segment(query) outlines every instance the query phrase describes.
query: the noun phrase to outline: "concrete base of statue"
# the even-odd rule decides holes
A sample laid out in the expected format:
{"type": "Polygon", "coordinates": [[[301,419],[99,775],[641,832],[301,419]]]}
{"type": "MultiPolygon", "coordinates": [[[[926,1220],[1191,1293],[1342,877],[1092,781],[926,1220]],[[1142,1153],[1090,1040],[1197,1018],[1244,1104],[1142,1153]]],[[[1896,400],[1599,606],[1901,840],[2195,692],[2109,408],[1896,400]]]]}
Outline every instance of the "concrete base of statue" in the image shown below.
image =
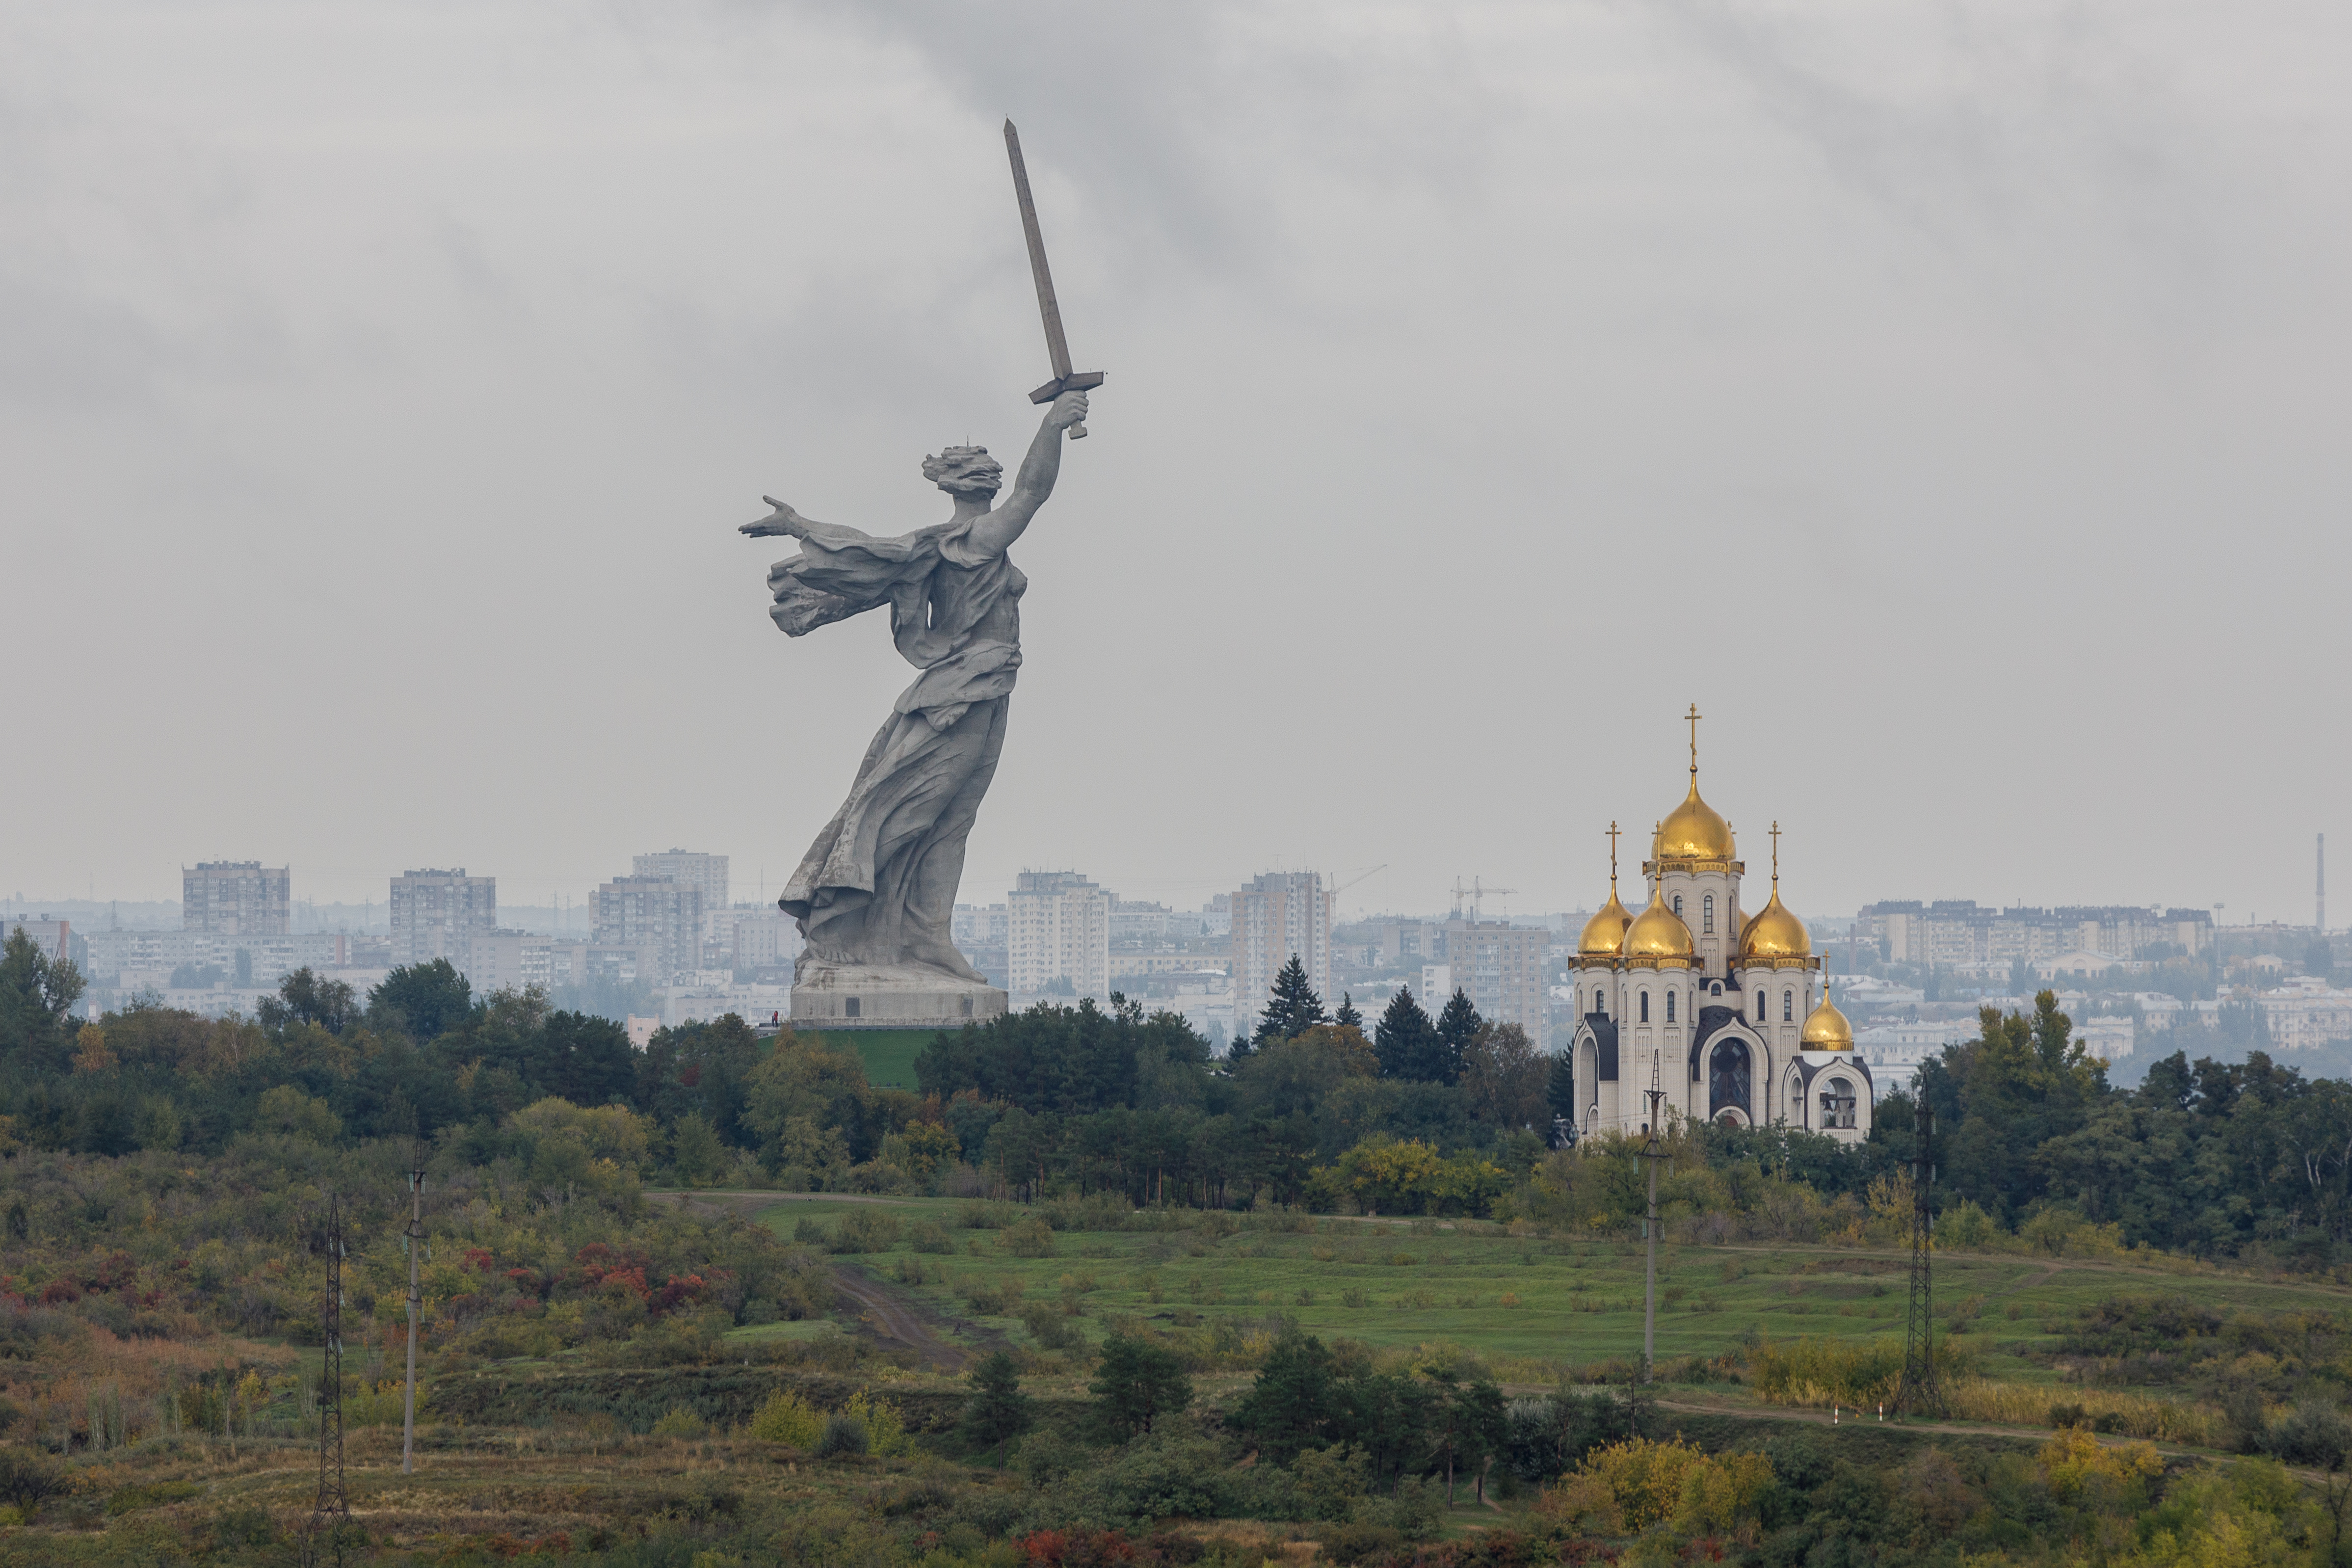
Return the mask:
{"type": "Polygon", "coordinates": [[[1003,989],[965,980],[924,965],[841,964],[803,961],[791,993],[791,1018],[794,1025],[813,1028],[833,1027],[956,1028],[971,1023],[985,1023],[1007,1013],[1007,994],[1003,989]]]}

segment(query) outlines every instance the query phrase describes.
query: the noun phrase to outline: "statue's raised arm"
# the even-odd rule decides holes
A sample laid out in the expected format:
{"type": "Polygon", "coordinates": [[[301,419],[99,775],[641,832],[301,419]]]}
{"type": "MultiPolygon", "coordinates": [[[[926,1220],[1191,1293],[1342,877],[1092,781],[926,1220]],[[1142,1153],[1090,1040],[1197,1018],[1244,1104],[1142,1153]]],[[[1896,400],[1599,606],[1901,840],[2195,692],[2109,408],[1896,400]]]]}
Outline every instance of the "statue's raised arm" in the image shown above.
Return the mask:
{"type": "Polygon", "coordinates": [[[1058,476],[1065,430],[1083,423],[1088,410],[1087,395],[1083,390],[1060,394],[1050,406],[1016,477],[1013,492],[1003,503],[973,524],[969,537],[977,552],[999,554],[1019,538],[1040,506],[1050,496],[1058,476]]]}

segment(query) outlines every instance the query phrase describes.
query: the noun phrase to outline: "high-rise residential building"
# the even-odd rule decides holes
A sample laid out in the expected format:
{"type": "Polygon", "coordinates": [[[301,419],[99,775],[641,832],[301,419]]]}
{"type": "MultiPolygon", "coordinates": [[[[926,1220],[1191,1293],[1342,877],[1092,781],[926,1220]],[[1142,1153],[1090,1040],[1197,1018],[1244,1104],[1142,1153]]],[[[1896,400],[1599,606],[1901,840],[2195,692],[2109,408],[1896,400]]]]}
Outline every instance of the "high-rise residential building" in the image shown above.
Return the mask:
{"type": "Polygon", "coordinates": [[[1319,872],[1273,872],[1259,876],[1232,896],[1230,936],[1237,1027],[1245,1033],[1253,1027],[1271,991],[1276,975],[1294,955],[1298,957],[1317,994],[1331,1005],[1331,940],[1333,893],[1319,872]]]}
{"type": "Polygon", "coordinates": [[[1109,984],[1108,942],[1112,899],[1105,889],[1076,872],[1021,872],[1006,903],[1006,942],[1007,989],[1015,995],[1033,996],[1061,989],[1056,982],[1066,983],[1075,996],[1107,996],[1109,984]]]}
{"type": "Polygon", "coordinates": [[[639,983],[665,984],[677,973],[699,968],[703,927],[702,890],[697,884],[656,876],[618,877],[598,887],[593,896],[593,942],[600,945],[633,947],[653,954],[655,973],[648,975],[640,965],[639,983]]]}
{"type": "Polygon", "coordinates": [[[673,849],[669,851],[633,856],[633,875],[638,878],[664,878],[696,887],[700,894],[702,927],[699,933],[701,949],[694,963],[682,963],[680,967],[725,967],[733,963],[729,856],[673,849]]]}
{"type": "Polygon", "coordinates": [[[1462,990],[1487,1023],[1517,1023],[1539,1049],[1546,1047],[1549,1030],[1544,962],[1549,933],[1541,927],[1517,927],[1505,922],[1448,921],[1444,934],[1445,963],[1423,966],[1425,994],[1421,999],[1433,1015],[1443,1008],[1455,988],[1462,990]]]}
{"type": "Polygon", "coordinates": [[[473,937],[491,931],[497,927],[495,878],[470,876],[462,868],[410,870],[391,881],[388,903],[391,931],[391,958],[395,966],[425,963],[445,958],[462,972],[469,970],[473,937]]]}
{"type": "Polygon", "coordinates": [[[216,935],[251,937],[285,935],[289,932],[290,871],[289,868],[266,868],[257,861],[201,862],[192,869],[184,868],[183,928],[216,935]]]}

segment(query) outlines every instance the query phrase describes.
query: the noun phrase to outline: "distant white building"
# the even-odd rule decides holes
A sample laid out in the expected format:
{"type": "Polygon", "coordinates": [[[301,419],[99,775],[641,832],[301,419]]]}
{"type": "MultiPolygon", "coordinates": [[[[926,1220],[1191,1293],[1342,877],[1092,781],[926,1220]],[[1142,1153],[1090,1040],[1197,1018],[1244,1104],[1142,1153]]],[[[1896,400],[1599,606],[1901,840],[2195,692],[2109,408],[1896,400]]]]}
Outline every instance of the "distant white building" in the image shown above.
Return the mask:
{"type": "Polygon", "coordinates": [[[1111,895],[1094,881],[1074,871],[1045,872],[1024,871],[1006,900],[1006,954],[1008,992],[1029,998],[1059,989],[1056,982],[1066,982],[1075,996],[1108,996],[1111,895]]]}
{"type": "Polygon", "coordinates": [[[201,862],[193,868],[184,868],[183,929],[220,935],[255,937],[285,935],[289,929],[290,875],[289,868],[264,868],[259,861],[201,862]]]}
{"type": "Polygon", "coordinates": [[[616,878],[599,886],[593,897],[593,935],[596,944],[637,948],[650,954],[650,964],[640,959],[639,982],[665,985],[675,973],[700,968],[703,925],[701,886],[661,877],[634,876],[616,878]]]}
{"type": "Polygon", "coordinates": [[[1301,962],[1313,990],[1328,1005],[1332,1004],[1331,941],[1333,895],[1319,872],[1305,871],[1264,873],[1232,895],[1230,932],[1234,1006],[1241,1031],[1249,1030],[1265,1005],[1277,973],[1296,955],[1301,962]]]}
{"type": "Polygon", "coordinates": [[[462,972],[469,969],[471,942],[478,933],[487,934],[497,927],[495,878],[470,876],[462,868],[411,870],[391,880],[388,904],[391,927],[391,962],[394,966],[415,965],[445,958],[462,972]]]}

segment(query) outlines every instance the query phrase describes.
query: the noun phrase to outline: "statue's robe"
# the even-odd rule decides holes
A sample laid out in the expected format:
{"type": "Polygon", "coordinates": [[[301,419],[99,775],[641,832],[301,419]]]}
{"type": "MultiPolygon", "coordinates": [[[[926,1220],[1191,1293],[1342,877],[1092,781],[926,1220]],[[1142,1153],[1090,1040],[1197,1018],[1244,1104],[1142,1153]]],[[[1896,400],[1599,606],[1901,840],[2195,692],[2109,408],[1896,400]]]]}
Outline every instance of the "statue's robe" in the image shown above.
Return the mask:
{"type": "Polygon", "coordinates": [[[971,544],[970,521],[946,523],[894,538],[877,538],[835,525],[811,524],[798,556],[772,569],[772,619],[792,637],[887,605],[895,646],[921,673],[898,699],[865,755],[848,797],[809,849],[778,902],[799,921],[810,955],[829,963],[881,966],[914,963],[979,981],[951,941],[950,925],[966,840],[1001,753],[1009,700],[1020,662],[1017,605],[1027,581],[1003,552],[989,553],[971,544]]]}

